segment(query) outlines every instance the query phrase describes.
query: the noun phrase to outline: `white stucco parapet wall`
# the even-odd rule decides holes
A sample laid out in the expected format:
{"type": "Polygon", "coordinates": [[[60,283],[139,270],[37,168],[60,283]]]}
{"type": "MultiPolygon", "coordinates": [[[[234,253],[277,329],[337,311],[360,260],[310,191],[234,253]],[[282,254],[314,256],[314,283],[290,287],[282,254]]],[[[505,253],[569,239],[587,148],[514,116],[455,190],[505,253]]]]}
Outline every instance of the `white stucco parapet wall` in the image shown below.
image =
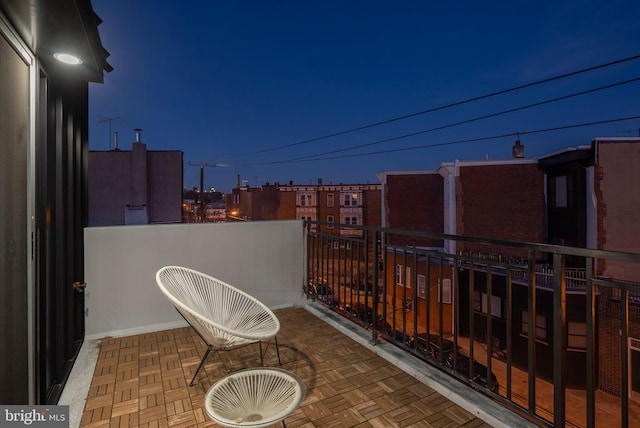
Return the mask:
{"type": "Polygon", "coordinates": [[[302,289],[306,262],[302,221],[265,221],[261,222],[156,225],[99,227],[85,229],[85,323],[86,339],[137,334],[185,325],[184,321],[160,292],[155,281],[155,272],[165,265],[177,265],[192,268],[214,276],[254,296],[274,310],[303,303],[305,298],[302,289]]]}

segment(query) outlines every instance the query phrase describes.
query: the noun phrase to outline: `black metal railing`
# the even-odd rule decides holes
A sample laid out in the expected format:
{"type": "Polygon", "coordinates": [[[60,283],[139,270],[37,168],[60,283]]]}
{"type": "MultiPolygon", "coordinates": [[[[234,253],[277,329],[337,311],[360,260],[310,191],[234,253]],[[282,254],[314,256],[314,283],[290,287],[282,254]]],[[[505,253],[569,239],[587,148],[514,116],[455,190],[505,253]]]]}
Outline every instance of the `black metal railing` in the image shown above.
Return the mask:
{"type": "Polygon", "coordinates": [[[305,221],[307,248],[307,293],[370,331],[372,341],[388,340],[407,351],[408,355],[421,358],[541,425],[594,427],[602,416],[607,424],[628,427],[640,416],[640,406],[635,397],[640,391],[640,254],[616,252],[369,227],[305,221]],[[579,267],[567,266],[568,259],[579,267]],[[568,407],[567,402],[583,404],[568,407]]]}

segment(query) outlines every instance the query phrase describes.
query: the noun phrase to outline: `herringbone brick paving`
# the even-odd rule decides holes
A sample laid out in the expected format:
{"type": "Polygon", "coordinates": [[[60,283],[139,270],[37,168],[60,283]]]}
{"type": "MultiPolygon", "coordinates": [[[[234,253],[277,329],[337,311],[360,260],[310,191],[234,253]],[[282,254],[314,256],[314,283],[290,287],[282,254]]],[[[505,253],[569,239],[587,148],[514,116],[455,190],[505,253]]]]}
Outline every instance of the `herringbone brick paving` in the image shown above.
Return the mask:
{"type": "MultiPolygon", "coordinates": [[[[276,312],[282,326],[278,338],[283,368],[299,375],[307,387],[306,397],[301,406],[284,421],[290,427],[490,427],[471,414],[303,309],[293,308],[276,312]]],[[[103,339],[99,356],[81,423],[83,428],[112,427],[216,427],[206,414],[203,401],[207,389],[223,376],[238,370],[261,365],[256,345],[209,356],[193,387],[188,386],[206,346],[190,327],[126,337],[103,339]]],[[[277,366],[275,347],[270,345],[265,358],[265,365],[277,366]]]]}

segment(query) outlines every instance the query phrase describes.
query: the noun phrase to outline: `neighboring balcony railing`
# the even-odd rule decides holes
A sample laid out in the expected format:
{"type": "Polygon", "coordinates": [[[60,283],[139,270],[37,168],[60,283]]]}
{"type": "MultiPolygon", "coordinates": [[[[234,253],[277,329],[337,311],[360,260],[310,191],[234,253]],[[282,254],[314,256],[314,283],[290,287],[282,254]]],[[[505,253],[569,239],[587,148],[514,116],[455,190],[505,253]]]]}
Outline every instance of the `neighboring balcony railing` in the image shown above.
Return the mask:
{"type": "Polygon", "coordinates": [[[371,331],[371,341],[389,340],[412,356],[423,359],[538,423],[550,426],[595,426],[597,412],[609,412],[612,425],[627,427],[640,420],[640,290],[640,254],[583,249],[542,244],[533,244],[319,222],[305,222],[307,245],[307,292],[310,297],[318,300],[371,331]],[[346,228],[359,232],[352,235],[338,234],[346,228]],[[456,251],[444,252],[445,243],[456,251]]]}

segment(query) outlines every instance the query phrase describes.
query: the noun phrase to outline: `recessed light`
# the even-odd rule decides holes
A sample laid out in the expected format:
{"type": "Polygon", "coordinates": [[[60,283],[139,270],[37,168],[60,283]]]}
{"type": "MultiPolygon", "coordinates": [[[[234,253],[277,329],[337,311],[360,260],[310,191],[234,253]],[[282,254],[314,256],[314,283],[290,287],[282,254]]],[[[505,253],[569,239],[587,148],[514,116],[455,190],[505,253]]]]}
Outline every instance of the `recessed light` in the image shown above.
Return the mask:
{"type": "Polygon", "coordinates": [[[64,63],[67,64],[74,65],[78,65],[82,63],[82,61],[77,57],[73,55],[65,53],[55,53],[53,56],[59,61],[64,63]]]}

